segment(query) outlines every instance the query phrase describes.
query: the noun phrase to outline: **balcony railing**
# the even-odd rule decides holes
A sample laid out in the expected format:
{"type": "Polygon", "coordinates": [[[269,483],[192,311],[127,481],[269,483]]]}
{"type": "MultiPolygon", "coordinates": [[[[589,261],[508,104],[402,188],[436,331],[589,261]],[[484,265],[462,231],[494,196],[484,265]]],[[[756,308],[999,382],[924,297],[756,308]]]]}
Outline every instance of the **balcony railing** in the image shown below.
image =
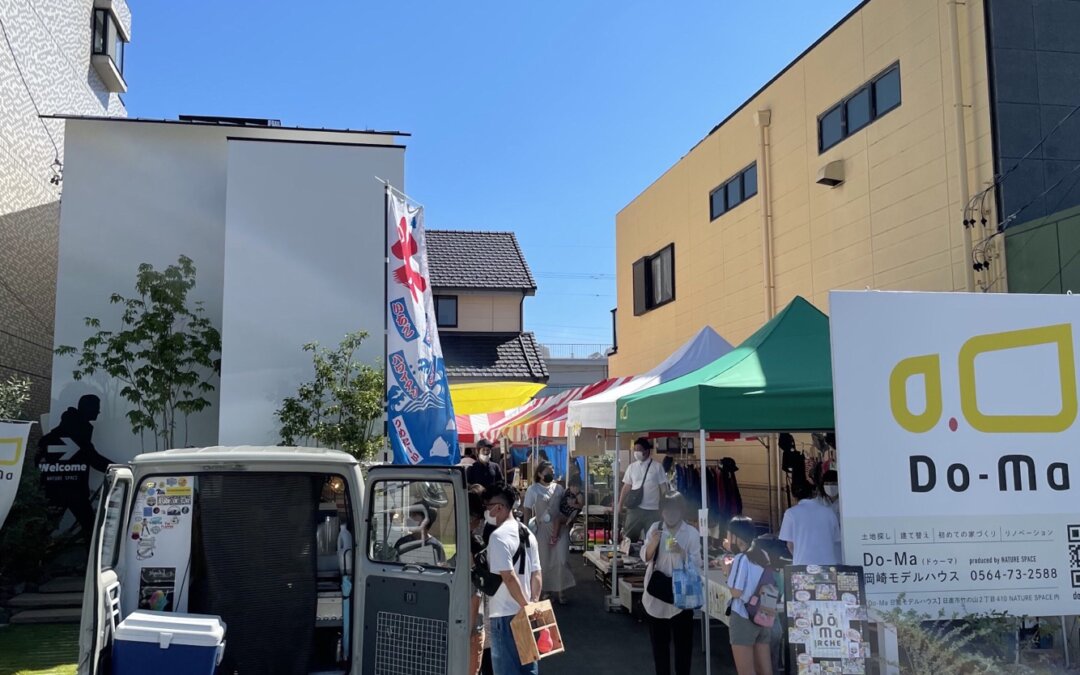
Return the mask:
{"type": "Polygon", "coordinates": [[[541,350],[546,359],[599,359],[604,358],[612,345],[597,343],[593,344],[541,344],[541,350]]]}

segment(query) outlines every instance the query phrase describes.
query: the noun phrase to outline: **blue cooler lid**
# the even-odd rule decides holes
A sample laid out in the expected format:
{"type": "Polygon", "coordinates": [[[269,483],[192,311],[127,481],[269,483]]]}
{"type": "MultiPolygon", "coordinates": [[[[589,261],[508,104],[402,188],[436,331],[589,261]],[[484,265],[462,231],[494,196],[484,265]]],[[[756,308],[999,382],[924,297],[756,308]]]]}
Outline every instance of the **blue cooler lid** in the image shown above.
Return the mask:
{"type": "Polygon", "coordinates": [[[164,648],[174,645],[217,647],[223,642],[226,628],[224,622],[217,616],[139,610],[131,613],[120,623],[115,632],[115,640],[122,641],[152,643],[164,648]]]}

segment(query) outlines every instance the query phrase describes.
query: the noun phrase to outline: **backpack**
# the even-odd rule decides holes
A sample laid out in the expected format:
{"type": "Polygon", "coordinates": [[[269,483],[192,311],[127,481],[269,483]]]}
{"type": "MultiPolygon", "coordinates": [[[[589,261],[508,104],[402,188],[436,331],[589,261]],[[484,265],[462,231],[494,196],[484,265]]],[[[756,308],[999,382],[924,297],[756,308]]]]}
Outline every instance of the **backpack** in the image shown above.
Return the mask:
{"type": "Polygon", "coordinates": [[[780,603],[780,594],[775,573],[772,569],[766,568],[762,574],[753,595],[744,603],[750,620],[757,625],[768,628],[774,625],[780,603]]]}
{"type": "MultiPolygon", "coordinates": [[[[474,558],[474,564],[471,573],[473,584],[487,596],[494,596],[502,585],[503,581],[501,575],[490,571],[486,546],[474,558]]],[[[512,562],[517,565],[518,574],[524,574],[526,561],[526,550],[531,547],[529,530],[519,523],[519,545],[512,558],[512,562]]]]}

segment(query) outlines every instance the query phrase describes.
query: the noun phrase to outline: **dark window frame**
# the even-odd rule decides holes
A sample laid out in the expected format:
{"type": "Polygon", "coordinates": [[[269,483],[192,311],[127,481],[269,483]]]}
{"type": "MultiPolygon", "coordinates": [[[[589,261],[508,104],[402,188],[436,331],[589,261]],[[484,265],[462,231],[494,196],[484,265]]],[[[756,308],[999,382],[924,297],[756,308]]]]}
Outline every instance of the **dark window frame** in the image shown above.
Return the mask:
{"type": "Polygon", "coordinates": [[[127,41],[119,29],[119,21],[111,9],[99,8],[93,8],[91,15],[91,55],[101,55],[109,58],[122,76],[124,67],[124,54],[127,41]],[[97,21],[100,16],[102,29],[99,42],[99,34],[97,28],[97,21]],[[110,51],[110,45],[113,45],[113,51],[110,51]]]}
{"type": "Polygon", "coordinates": [[[640,315],[659,308],[675,301],[677,297],[675,267],[676,263],[674,242],[672,242],[653,254],[643,257],[636,264],[643,266],[644,278],[640,290],[643,297],[635,299],[635,308],[641,312],[635,311],[635,315],[640,315]],[[657,301],[653,299],[657,281],[653,278],[652,267],[653,262],[660,258],[670,252],[670,286],[671,290],[670,297],[657,301]],[[640,298],[645,302],[639,302],[640,298]]]}
{"type": "Polygon", "coordinates": [[[459,325],[459,296],[455,295],[433,295],[433,303],[435,306],[436,327],[440,328],[457,328],[459,325]],[[439,319],[440,317],[439,305],[441,301],[452,301],[454,307],[453,311],[454,317],[453,323],[441,323],[439,319]]]}
{"type": "Polygon", "coordinates": [[[851,136],[865,129],[890,112],[900,107],[903,100],[900,67],[900,61],[896,61],[856,88],[837,103],[829,107],[817,117],[817,131],[819,155],[838,145],[851,136]],[[870,110],[869,120],[863,125],[855,129],[849,129],[848,120],[848,103],[865,91],[869,94],[869,104],[870,110]],[[898,89],[896,103],[890,107],[878,110],[877,93],[877,83],[896,72],[898,89]],[[841,116],[841,128],[839,138],[834,142],[825,145],[822,133],[822,120],[839,109],[841,116]]]}
{"type": "Polygon", "coordinates": [[[728,212],[746,202],[758,193],[758,186],[756,160],[740,170],[709,192],[709,204],[710,222],[716,220],[728,212]],[[739,183],[739,200],[733,204],[728,205],[728,187],[737,182],[739,183]],[[747,173],[752,171],[754,176],[753,192],[748,192],[746,188],[747,183],[746,178],[747,173]],[[720,201],[720,208],[719,212],[714,206],[714,201],[717,197],[720,201]]]}

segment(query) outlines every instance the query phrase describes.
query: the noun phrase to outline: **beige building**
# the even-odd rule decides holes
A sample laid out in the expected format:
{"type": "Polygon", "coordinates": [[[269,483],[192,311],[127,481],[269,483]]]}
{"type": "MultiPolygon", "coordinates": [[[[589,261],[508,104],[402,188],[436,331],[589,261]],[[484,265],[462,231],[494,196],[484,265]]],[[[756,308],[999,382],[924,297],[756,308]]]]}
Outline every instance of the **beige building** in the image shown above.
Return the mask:
{"type": "MultiPolygon", "coordinates": [[[[835,289],[898,289],[927,291],[1006,290],[1002,237],[994,237],[985,256],[983,243],[998,224],[1019,211],[1010,226],[1051,212],[1045,190],[1051,181],[1040,174],[1037,185],[1023,177],[1054,143],[1039,145],[1037,154],[1024,154],[1041,135],[1016,133],[1017,105],[1035,106],[1026,115],[1042,120],[1043,135],[1069,108],[1044,106],[1047,94],[1080,77],[1080,57],[1056,69],[1044,65],[1039,49],[1069,38],[1054,28],[1079,6],[1076,2],[973,0],[963,4],[937,0],[868,0],[859,6],[731,114],[616,216],[619,350],[611,359],[612,376],[639,373],[653,367],[706,324],[737,345],[798,294],[828,313],[828,292],[835,289]],[[1024,83],[1037,79],[1044,101],[1025,101],[1024,83]],[[1015,166],[1019,167],[993,190],[994,177],[1015,166]],[[988,267],[972,269],[971,246],[988,267]],[[1029,57],[1038,67],[1030,73],[1016,71],[1029,57]],[[1035,198],[1044,199],[1043,210],[1021,208],[1035,198]],[[975,210],[964,208],[974,196],[975,210]]],[[[710,451],[736,457],[751,516],[767,516],[767,454],[759,447],[727,446],[710,451]]],[[[1080,202],[1063,193],[1068,207],[1080,202]]]]}
{"type": "Polygon", "coordinates": [[[511,232],[485,232],[430,229],[427,233],[429,267],[436,314],[448,378],[451,383],[508,381],[546,383],[550,377],[544,357],[533,333],[524,331],[524,302],[527,297],[535,295],[536,283],[515,235],[511,232]]]}

